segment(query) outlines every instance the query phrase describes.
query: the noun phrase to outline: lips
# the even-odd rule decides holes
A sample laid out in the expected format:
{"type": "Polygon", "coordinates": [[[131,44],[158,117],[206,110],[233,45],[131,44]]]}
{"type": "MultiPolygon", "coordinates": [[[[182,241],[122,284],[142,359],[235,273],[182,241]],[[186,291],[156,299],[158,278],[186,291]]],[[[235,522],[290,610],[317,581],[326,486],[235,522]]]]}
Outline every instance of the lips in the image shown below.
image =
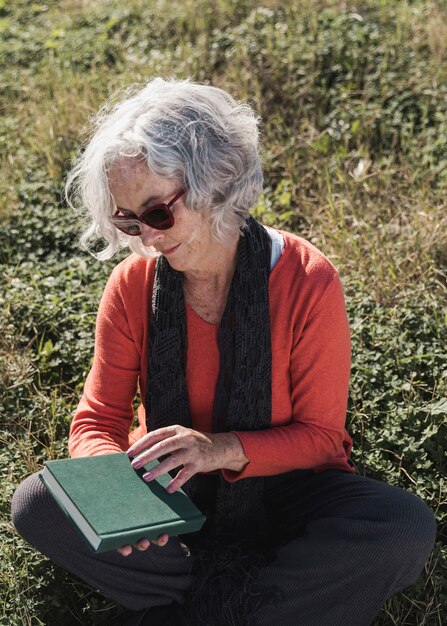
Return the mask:
{"type": "Polygon", "coordinates": [[[181,244],[178,244],[170,248],[166,249],[162,251],[161,251],[163,255],[171,254],[172,253],[179,248],[181,244]]]}

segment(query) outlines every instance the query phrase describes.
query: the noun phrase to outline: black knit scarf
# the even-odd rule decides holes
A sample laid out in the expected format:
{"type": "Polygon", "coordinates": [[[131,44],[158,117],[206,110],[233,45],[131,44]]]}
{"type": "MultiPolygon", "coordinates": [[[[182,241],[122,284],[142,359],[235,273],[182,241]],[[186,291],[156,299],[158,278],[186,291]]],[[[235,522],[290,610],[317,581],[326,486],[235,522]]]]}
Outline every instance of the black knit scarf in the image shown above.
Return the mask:
{"type": "MultiPolygon", "coordinates": [[[[226,307],[221,321],[218,337],[220,356],[220,368],[216,386],[212,422],[213,432],[250,431],[269,428],[271,424],[271,352],[268,286],[271,256],[271,240],[265,229],[249,216],[240,241],[237,266],[230,288],[226,307]]],[[[159,257],[156,264],[149,329],[147,389],[145,398],[148,431],[174,424],[192,427],[186,382],[187,332],[182,281],[182,273],[172,269],[165,257],[159,257]]],[[[207,525],[207,536],[214,541],[238,541],[265,534],[267,528],[263,503],[263,478],[249,478],[228,484],[219,473],[215,495],[213,519],[207,525]]],[[[182,487],[195,501],[205,479],[197,474],[182,487]]]]}

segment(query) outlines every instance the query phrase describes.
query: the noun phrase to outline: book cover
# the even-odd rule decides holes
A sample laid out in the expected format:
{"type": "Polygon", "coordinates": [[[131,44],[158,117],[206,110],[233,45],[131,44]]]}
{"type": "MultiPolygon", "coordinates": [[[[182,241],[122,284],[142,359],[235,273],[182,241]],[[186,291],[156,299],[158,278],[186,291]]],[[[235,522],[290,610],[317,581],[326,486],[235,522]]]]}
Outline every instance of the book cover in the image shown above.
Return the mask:
{"type": "Polygon", "coordinates": [[[131,466],[131,461],[125,453],[115,453],[102,455],[55,460],[45,462],[40,477],[66,515],[76,526],[83,537],[96,552],[103,552],[134,543],[143,538],[154,539],[164,532],[171,536],[196,532],[202,527],[205,517],[181,489],[171,495],[165,491],[171,479],[169,475],[165,475],[147,484],[142,478],[143,473],[155,465],[157,460],[136,471],[131,466]]]}

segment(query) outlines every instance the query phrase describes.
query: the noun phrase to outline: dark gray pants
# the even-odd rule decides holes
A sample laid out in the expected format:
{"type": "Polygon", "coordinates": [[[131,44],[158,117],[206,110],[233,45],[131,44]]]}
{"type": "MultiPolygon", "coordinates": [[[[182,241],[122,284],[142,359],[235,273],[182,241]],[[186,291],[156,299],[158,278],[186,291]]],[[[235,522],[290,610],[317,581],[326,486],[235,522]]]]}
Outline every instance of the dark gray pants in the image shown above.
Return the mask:
{"type": "MultiPolygon", "coordinates": [[[[387,598],[416,581],[433,547],[436,530],[433,514],[419,498],[405,491],[371,479],[331,469],[320,474],[298,471],[266,479],[265,499],[273,529],[274,560],[259,568],[252,582],[251,593],[264,598],[250,622],[257,626],[346,626],[366,626],[371,622],[387,598]],[[276,591],[274,602],[268,601],[272,590],[276,591]]],[[[18,532],[40,551],[64,568],[74,573],[118,603],[135,611],[162,604],[183,603],[192,583],[194,557],[189,556],[178,538],[171,538],[164,548],[152,545],[146,552],[134,551],[128,558],[114,552],[95,555],[68,522],[35,474],[19,485],[12,502],[13,521],[18,532]]],[[[218,626],[213,624],[203,622],[203,626],[218,626]]]]}

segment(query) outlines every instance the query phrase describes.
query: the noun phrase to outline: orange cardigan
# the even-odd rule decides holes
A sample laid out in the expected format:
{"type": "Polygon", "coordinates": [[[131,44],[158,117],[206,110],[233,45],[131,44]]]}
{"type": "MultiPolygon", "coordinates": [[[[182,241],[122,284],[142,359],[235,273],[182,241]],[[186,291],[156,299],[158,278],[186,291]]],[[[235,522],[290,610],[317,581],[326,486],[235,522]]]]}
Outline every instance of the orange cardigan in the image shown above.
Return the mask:
{"type": "MultiPolygon", "coordinates": [[[[262,475],[273,475],[296,469],[312,468],[316,471],[332,468],[354,471],[348,460],[352,443],[345,426],[350,366],[350,338],[342,288],[337,272],[324,255],[308,242],[292,234],[282,232],[285,242],[282,254],[270,275],[269,290],[272,349],[272,425],[271,429],[254,432],[237,432],[249,462],[240,473],[222,469],[225,478],[230,481],[262,475]]],[[[144,401],[146,380],[149,307],[155,262],[132,254],[117,266],[111,274],[100,303],[97,322],[94,361],[70,429],[69,446],[71,456],[84,456],[125,450],[146,432],[144,406],[138,406],[138,426],[131,431],[134,418],[133,407],[137,393],[144,401]]],[[[187,306],[188,355],[186,377],[194,429],[210,432],[214,392],[219,366],[217,339],[218,326],[203,321],[187,306]]]]}

